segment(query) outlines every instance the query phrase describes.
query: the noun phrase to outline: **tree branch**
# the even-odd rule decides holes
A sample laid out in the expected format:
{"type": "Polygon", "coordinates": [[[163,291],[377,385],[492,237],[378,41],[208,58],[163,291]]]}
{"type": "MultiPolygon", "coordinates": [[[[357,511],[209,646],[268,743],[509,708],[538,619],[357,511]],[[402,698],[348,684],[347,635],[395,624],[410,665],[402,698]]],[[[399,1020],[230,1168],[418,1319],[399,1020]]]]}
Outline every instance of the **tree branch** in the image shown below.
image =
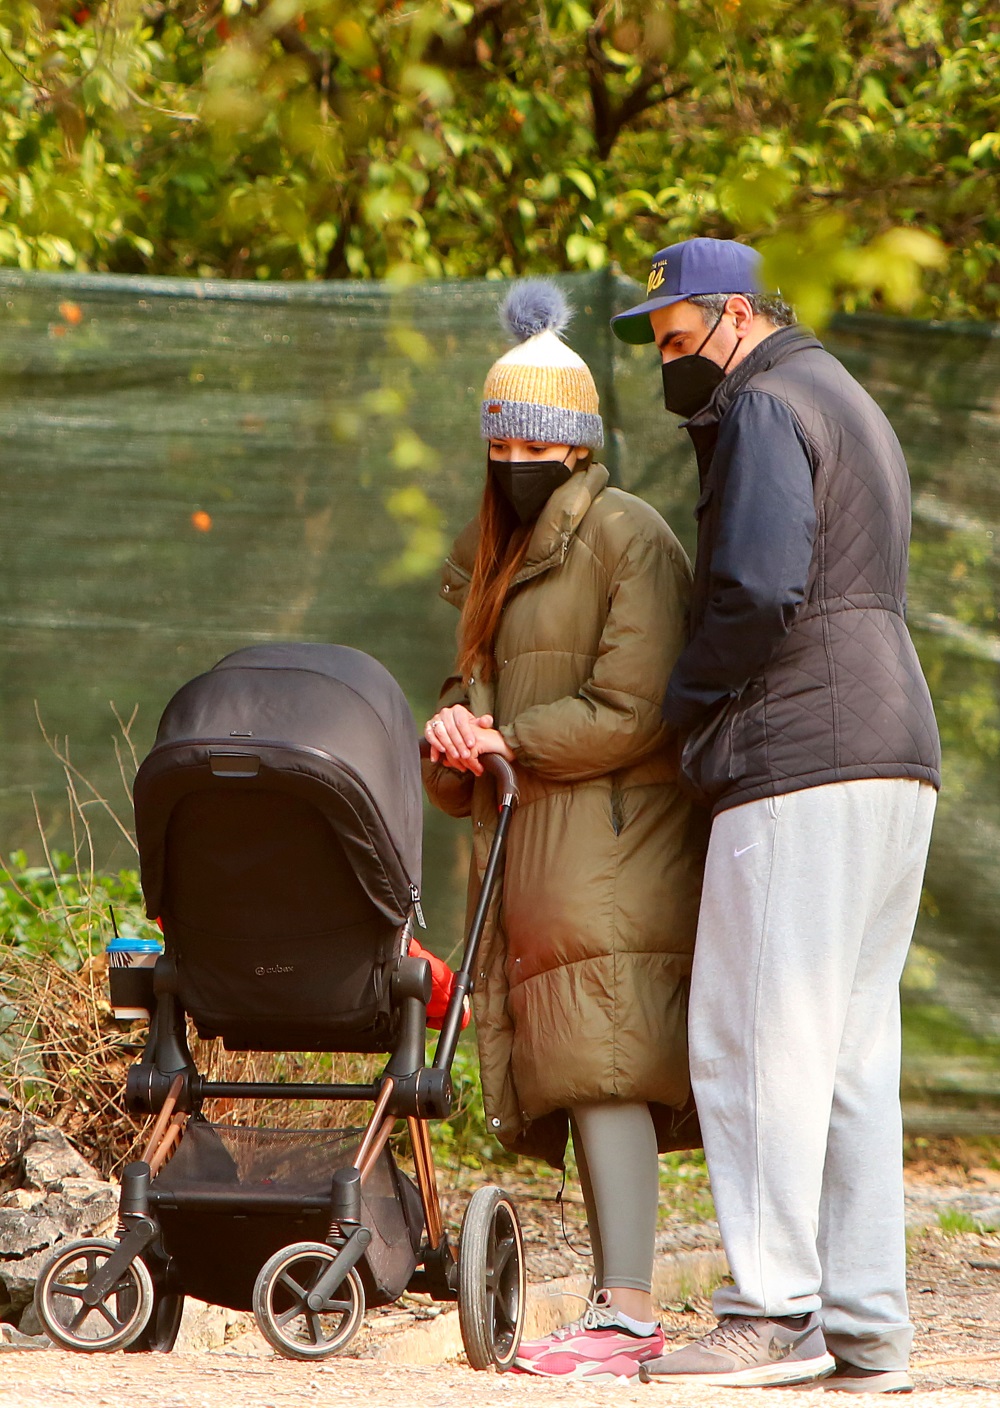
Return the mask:
{"type": "MultiPolygon", "coordinates": [[[[623,129],[648,110],[684,96],[693,90],[694,82],[689,80],[668,87],[668,71],[663,64],[645,62],[635,86],[618,102],[614,102],[608,84],[607,73],[622,72],[622,66],[609,58],[602,46],[607,6],[603,6],[595,15],[594,23],[587,32],[587,49],[585,62],[594,120],[594,137],[600,159],[606,161],[623,129]]],[[[725,59],[715,65],[715,72],[725,68],[725,59]]]]}
{"type": "Polygon", "coordinates": [[[513,0],[486,0],[461,31],[461,38],[457,44],[450,44],[446,36],[435,34],[424,53],[428,62],[448,65],[453,68],[477,68],[482,66],[483,60],[480,48],[486,29],[493,29],[497,40],[501,39],[510,19],[516,17],[522,7],[513,0]]]}
{"type": "MultiPolygon", "coordinates": [[[[302,60],[309,74],[310,80],[320,93],[327,97],[332,97],[337,89],[331,78],[332,61],[329,53],[319,53],[311,47],[293,24],[283,24],[271,29],[274,38],[286,54],[302,60]]],[[[263,20],[269,7],[269,0],[258,0],[257,13],[263,20]]]]}

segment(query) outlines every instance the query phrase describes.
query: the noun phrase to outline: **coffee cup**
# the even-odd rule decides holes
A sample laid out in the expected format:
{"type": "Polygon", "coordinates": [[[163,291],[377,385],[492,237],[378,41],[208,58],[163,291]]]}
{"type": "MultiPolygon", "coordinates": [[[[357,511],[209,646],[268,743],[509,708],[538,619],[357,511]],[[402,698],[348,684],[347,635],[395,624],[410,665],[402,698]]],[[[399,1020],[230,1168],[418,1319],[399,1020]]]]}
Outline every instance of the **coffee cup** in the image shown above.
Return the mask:
{"type": "Polygon", "coordinates": [[[157,959],[164,950],[160,940],[127,935],[117,935],[107,946],[110,995],[113,1016],[118,1020],[147,1020],[155,1005],[153,986],[153,970],[157,959]]]}

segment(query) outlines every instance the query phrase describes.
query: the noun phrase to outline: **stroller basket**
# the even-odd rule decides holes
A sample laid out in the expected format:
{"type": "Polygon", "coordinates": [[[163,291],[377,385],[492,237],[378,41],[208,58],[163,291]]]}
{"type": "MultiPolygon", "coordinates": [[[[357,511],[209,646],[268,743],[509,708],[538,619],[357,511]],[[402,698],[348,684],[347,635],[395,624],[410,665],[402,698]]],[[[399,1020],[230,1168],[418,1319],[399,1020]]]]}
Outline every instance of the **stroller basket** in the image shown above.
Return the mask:
{"type": "MultiPolygon", "coordinates": [[[[162,1168],[150,1187],[150,1205],[156,1209],[175,1267],[189,1294],[236,1309],[251,1309],[254,1280],[264,1260],[291,1241],[323,1241],[329,1232],[331,1173],[352,1165],[363,1131],[359,1129],[291,1131],[223,1126],[193,1117],[173,1159],[162,1168]],[[215,1255],[206,1258],[205,1246],[213,1246],[215,1255]]],[[[423,1214],[418,1191],[397,1166],[387,1145],[379,1156],[362,1188],[362,1215],[373,1236],[359,1266],[369,1305],[386,1304],[396,1299],[406,1287],[417,1264],[423,1214]]]]}

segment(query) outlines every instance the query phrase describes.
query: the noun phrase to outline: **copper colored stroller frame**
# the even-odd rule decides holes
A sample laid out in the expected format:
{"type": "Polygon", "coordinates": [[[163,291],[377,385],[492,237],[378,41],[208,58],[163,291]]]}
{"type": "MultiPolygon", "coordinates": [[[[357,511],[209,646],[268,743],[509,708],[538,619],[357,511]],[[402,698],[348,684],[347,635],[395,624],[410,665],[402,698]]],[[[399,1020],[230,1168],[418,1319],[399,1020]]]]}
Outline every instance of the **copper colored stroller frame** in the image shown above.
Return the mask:
{"type": "Polygon", "coordinates": [[[517,1353],[526,1302],[523,1245],[516,1209],[502,1188],[481,1186],[469,1201],[456,1252],[443,1225],[428,1125],[453,1110],[451,1066],[517,792],[513,770],[500,758],[484,759],[498,783],[499,822],[433,1061],[424,1059],[430,965],[407,955],[414,918],[419,920],[421,796],[416,726],[396,681],[371,657],[345,647],[300,644],[254,647],[237,652],[182,688],[169,703],[133,791],[146,911],[164,926],[164,953],[148,971],[150,1026],[143,1054],[129,1072],[125,1096],[131,1111],[157,1115],[141,1157],[123,1170],[117,1236],[64,1244],[39,1275],[35,1296],[39,1317],[53,1342],[74,1351],[169,1350],[174,1345],[186,1295],[253,1313],[264,1337],[283,1356],[316,1361],[343,1350],[362,1324],[367,1304],[388,1304],[409,1288],[458,1305],[464,1345],[474,1368],[509,1367],[517,1353]],[[221,1039],[228,1050],[385,1053],[385,1070],[368,1084],[205,1079],[195,1067],[187,1040],[188,1017],[202,1037],[221,1039]],[[217,1099],[371,1101],[363,1128],[272,1130],[211,1123],[202,1109],[217,1099]],[[401,1118],[408,1129],[416,1182],[397,1167],[389,1140],[401,1118]]]}

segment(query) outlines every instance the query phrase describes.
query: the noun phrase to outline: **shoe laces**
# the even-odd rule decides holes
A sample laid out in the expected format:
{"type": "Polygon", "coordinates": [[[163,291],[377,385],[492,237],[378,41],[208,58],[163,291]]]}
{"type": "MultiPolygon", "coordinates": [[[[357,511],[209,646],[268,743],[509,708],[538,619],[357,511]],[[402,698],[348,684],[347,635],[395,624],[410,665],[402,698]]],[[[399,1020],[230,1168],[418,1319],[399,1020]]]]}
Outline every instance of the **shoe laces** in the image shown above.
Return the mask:
{"type": "Polygon", "coordinates": [[[745,1357],[748,1351],[752,1354],[756,1352],[758,1342],[754,1321],[751,1317],[727,1316],[720,1320],[718,1324],[702,1338],[701,1344],[713,1347],[726,1347],[745,1357]]]}
{"type": "Polygon", "coordinates": [[[613,1328],[617,1323],[617,1314],[606,1291],[601,1290],[592,1299],[575,1293],[566,1293],[584,1301],[586,1306],[582,1315],[576,1320],[553,1331],[549,1337],[553,1340],[564,1340],[587,1330],[613,1328]]]}

